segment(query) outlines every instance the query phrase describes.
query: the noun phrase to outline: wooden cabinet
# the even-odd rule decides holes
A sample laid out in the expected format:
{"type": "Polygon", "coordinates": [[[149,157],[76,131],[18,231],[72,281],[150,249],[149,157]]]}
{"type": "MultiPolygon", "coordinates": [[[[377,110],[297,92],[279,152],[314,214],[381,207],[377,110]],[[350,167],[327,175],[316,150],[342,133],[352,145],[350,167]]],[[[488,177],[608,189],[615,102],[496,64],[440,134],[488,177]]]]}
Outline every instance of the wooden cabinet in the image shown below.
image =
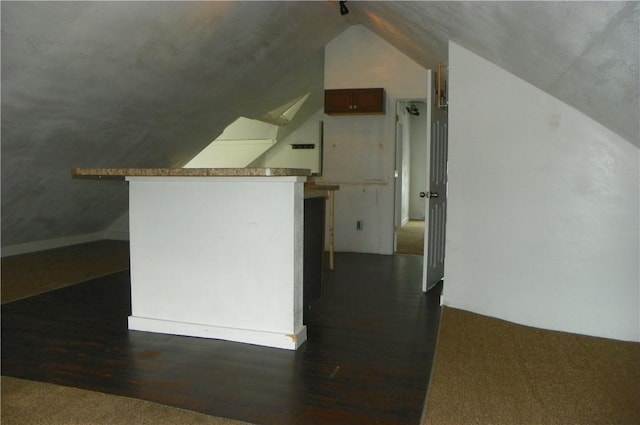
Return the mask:
{"type": "Polygon", "coordinates": [[[365,89],[335,89],[325,90],[325,106],[324,110],[327,115],[385,115],[385,92],[383,88],[367,88],[365,89]]]}

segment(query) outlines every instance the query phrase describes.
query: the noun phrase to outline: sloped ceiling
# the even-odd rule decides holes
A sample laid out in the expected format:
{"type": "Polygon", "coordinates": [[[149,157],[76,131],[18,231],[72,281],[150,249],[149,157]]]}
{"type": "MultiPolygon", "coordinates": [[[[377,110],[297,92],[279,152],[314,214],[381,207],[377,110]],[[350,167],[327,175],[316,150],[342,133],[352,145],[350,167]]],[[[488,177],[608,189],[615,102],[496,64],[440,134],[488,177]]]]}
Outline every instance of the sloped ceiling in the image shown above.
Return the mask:
{"type": "Polygon", "coordinates": [[[311,92],[316,111],[322,103],[324,45],[349,25],[328,2],[199,2],[195,3],[175,2],[2,2],[2,246],[101,231],[128,209],[128,187],[121,182],[70,179],[71,167],[170,167],[184,164],[215,138],[239,116],[258,117],[292,99],[311,92]]]}
{"type": "Polygon", "coordinates": [[[312,94],[299,115],[314,113],[322,104],[323,46],[351,24],[363,24],[425,67],[447,61],[447,42],[453,40],[573,106],[638,146],[638,20],[640,9],[639,2],[348,2],[351,14],[339,16],[337,1],[297,2],[1,2],[2,35],[2,160],[2,246],[101,231],[127,209],[127,186],[121,182],[70,179],[71,167],[169,167],[182,165],[217,136],[238,116],[260,117],[268,111],[306,93],[312,94]]]}
{"type": "Polygon", "coordinates": [[[640,38],[639,30],[640,2],[543,1],[523,2],[454,2],[380,2],[354,3],[351,8],[358,20],[423,66],[434,68],[439,60],[447,61],[447,40],[452,40],[574,107],[636,145],[640,147],[639,72],[640,38]]]}

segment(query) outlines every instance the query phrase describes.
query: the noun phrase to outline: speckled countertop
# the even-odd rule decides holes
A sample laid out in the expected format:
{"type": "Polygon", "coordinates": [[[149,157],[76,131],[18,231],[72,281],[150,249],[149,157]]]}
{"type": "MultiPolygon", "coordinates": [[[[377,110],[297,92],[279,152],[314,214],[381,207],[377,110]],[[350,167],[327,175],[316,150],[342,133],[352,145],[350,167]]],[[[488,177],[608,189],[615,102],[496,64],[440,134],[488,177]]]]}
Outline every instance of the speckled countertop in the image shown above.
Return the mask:
{"type": "Polygon", "coordinates": [[[138,177],[142,176],[193,177],[214,177],[218,176],[229,177],[245,177],[249,176],[258,177],[310,176],[312,172],[308,169],[284,168],[75,168],[71,170],[73,177],[117,178],[122,178],[130,176],[134,176],[138,177]]]}
{"type": "MultiPolygon", "coordinates": [[[[124,180],[127,176],[136,177],[257,177],[271,177],[300,176],[307,177],[311,175],[310,169],[286,168],[75,168],[71,170],[72,176],[78,178],[119,179],[124,180]]],[[[304,198],[327,197],[330,191],[334,191],[339,190],[339,186],[317,183],[311,181],[305,183],[304,194],[304,198]]]]}

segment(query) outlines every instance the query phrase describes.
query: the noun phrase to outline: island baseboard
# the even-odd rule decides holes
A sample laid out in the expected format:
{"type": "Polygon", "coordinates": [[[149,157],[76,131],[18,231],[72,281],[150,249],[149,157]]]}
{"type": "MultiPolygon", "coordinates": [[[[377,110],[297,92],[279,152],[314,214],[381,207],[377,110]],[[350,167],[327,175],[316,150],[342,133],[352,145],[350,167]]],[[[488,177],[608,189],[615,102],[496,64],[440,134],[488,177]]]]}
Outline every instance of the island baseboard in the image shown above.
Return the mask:
{"type": "Polygon", "coordinates": [[[134,330],[158,333],[215,339],[266,346],[276,348],[295,350],[303,344],[307,338],[307,329],[304,325],[294,334],[290,334],[257,330],[243,329],[224,327],[205,324],[200,324],[188,323],[166,320],[133,316],[129,316],[128,321],[129,330],[134,330]]]}

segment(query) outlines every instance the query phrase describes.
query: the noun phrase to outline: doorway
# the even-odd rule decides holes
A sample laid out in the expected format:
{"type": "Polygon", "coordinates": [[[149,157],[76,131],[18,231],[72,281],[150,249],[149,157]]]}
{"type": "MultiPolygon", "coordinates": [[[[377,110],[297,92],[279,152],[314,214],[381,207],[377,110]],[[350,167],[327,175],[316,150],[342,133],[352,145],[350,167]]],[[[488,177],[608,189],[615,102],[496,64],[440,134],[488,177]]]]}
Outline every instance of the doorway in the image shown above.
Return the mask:
{"type": "Polygon", "coordinates": [[[421,100],[411,101],[406,100],[397,102],[396,161],[396,200],[395,237],[394,252],[398,254],[415,255],[424,256],[425,215],[425,202],[424,193],[428,190],[426,173],[427,167],[428,108],[426,103],[421,100]]]}

